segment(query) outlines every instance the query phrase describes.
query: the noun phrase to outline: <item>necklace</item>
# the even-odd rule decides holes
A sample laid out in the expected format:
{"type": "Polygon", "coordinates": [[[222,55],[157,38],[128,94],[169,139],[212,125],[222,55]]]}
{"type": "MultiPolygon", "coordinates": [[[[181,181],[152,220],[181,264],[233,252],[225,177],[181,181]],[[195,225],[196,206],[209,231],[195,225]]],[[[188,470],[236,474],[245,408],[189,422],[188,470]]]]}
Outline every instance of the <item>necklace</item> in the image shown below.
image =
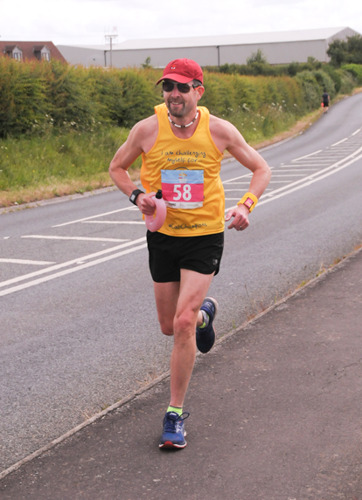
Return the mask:
{"type": "Polygon", "coordinates": [[[196,113],[196,114],[193,120],[189,123],[185,125],[181,125],[174,122],[171,118],[169,112],[168,114],[168,118],[171,124],[178,128],[187,128],[189,127],[197,120],[199,112],[198,113],[198,109],[196,113]]]}

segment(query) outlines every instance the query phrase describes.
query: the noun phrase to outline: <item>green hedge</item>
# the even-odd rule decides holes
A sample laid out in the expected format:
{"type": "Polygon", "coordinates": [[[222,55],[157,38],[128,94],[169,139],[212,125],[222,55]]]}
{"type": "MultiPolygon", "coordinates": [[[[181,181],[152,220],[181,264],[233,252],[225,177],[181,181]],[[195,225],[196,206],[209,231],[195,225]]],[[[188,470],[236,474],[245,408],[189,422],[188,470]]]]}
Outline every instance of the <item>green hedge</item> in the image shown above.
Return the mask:
{"type": "MultiPolygon", "coordinates": [[[[51,130],[66,130],[93,131],[104,125],[112,125],[129,128],[141,119],[152,114],[154,105],[162,101],[161,92],[155,84],[162,71],[151,68],[139,69],[113,69],[76,67],[56,62],[20,62],[0,56],[0,138],[30,134],[43,135],[51,130]]],[[[337,70],[324,65],[319,68],[297,72],[295,77],[283,75],[277,76],[251,76],[217,73],[205,71],[205,84],[206,90],[201,103],[209,108],[212,114],[232,120],[236,125],[243,123],[253,114],[266,132],[270,127],[271,115],[282,121],[291,114],[295,117],[301,116],[319,107],[322,92],[325,87],[332,98],[340,91],[349,92],[361,77],[359,65],[349,65],[345,69],[337,70]]]]}
{"type": "Polygon", "coordinates": [[[0,137],[15,136],[23,134],[43,134],[53,128],[65,130],[73,129],[84,131],[90,131],[103,124],[113,124],[124,127],[131,127],[136,121],[153,112],[153,106],[160,101],[160,93],[149,82],[141,71],[133,70],[107,70],[100,68],[90,68],[76,67],[56,62],[50,63],[22,63],[0,56],[0,137]]]}

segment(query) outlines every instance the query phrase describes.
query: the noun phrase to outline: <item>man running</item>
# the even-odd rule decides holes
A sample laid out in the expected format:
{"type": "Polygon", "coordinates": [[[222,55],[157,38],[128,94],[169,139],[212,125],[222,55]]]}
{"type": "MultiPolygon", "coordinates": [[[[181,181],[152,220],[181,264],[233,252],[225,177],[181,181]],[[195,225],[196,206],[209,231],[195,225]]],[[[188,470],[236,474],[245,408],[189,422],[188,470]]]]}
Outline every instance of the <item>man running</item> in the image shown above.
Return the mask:
{"type": "Polygon", "coordinates": [[[160,189],[167,204],[167,215],[163,226],[156,232],[147,232],[150,271],[154,284],[154,291],[159,322],[163,335],[173,335],[174,342],[170,363],[170,402],[163,420],[163,431],[159,448],[182,448],[186,447],[184,421],[189,415],[183,411],[184,401],[194,365],[197,346],[201,352],[206,353],[212,348],[215,338],[213,323],[217,310],[217,300],[206,296],[213,278],[218,273],[223,249],[225,217],[224,191],[220,177],[221,162],[225,149],[253,173],[248,192],[243,195],[237,205],[228,212],[226,220],[232,220],[227,229],[244,230],[249,226],[249,215],[269,183],[271,172],[265,160],[247,143],[239,132],[231,123],[210,114],[207,108],[197,105],[204,92],[202,68],[194,61],[187,59],[177,59],[168,64],[157,84],[162,83],[164,103],[155,107],[155,114],[137,123],[132,129],[125,143],[119,148],[110,164],[110,175],[117,186],[144,215],[152,215],[156,209],[151,196],[160,189]],[[137,188],[128,175],[127,169],[142,154],[141,181],[146,192],[137,188]]]}

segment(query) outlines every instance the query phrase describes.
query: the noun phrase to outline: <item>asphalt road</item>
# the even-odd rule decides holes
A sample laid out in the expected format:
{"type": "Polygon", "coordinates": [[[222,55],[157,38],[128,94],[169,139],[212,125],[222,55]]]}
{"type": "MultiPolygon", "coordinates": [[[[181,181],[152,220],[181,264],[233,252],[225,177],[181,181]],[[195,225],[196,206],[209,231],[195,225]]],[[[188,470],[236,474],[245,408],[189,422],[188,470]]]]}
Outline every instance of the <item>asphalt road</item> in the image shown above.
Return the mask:
{"type": "MultiPolygon", "coordinates": [[[[3,213],[0,217],[0,295],[1,299],[0,401],[1,471],[108,406],[126,397],[167,371],[171,341],[160,334],[155,311],[151,280],[148,273],[144,226],[136,209],[115,190],[99,194],[47,203],[32,209],[3,213]]],[[[253,214],[250,227],[244,233],[226,232],[225,252],[220,273],[215,279],[209,292],[219,300],[220,310],[216,323],[218,336],[226,334],[355,248],[362,240],[361,168],[362,164],[362,93],[337,104],[305,133],[294,139],[261,151],[273,169],[271,184],[253,214]]],[[[226,193],[226,207],[232,206],[248,186],[249,173],[231,160],[224,161],[222,176],[226,193]]]]}
{"type": "Polygon", "coordinates": [[[164,395],[168,389],[168,377],[127,402],[113,408],[62,440],[0,475],[0,496],[2,500],[109,500],[138,500],[144,498],[148,500],[221,500],[358,500],[362,498],[362,435],[360,431],[360,416],[362,412],[361,384],[362,248],[332,268],[231,335],[221,338],[208,355],[198,357],[188,394],[186,408],[191,414],[185,422],[188,446],[183,451],[159,450],[158,443],[164,411],[164,395]]]}

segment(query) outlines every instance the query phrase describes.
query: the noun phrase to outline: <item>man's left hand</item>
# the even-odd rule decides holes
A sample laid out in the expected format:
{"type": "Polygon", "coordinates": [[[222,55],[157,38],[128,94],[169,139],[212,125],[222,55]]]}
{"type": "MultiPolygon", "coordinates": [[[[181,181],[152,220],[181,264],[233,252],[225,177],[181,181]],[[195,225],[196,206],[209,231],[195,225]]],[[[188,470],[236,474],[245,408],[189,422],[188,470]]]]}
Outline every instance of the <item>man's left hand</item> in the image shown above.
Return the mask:
{"type": "Polygon", "coordinates": [[[249,226],[249,212],[248,208],[244,205],[238,205],[230,209],[227,213],[225,217],[225,221],[229,221],[233,217],[233,221],[229,224],[228,229],[234,228],[238,231],[241,231],[245,229],[249,226]]]}

